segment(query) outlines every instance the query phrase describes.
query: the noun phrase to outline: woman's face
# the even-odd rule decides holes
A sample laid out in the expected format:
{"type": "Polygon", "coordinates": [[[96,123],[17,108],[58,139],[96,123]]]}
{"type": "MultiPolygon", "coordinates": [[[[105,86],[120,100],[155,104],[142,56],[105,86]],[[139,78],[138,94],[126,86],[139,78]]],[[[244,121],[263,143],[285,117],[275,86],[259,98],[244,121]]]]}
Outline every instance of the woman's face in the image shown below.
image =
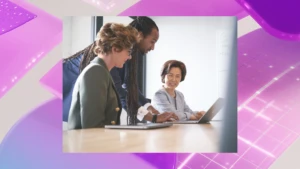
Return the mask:
{"type": "Polygon", "coordinates": [[[164,86],[169,89],[175,90],[175,89],[179,84],[181,80],[181,69],[177,67],[172,67],[169,72],[169,73],[165,75],[165,79],[164,79],[165,81],[164,86]]]}
{"type": "Polygon", "coordinates": [[[113,54],[112,58],[115,64],[115,67],[122,68],[125,62],[129,59],[131,59],[131,49],[124,49],[120,51],[119,51],[115,48],[113,46],[113,54]]]}

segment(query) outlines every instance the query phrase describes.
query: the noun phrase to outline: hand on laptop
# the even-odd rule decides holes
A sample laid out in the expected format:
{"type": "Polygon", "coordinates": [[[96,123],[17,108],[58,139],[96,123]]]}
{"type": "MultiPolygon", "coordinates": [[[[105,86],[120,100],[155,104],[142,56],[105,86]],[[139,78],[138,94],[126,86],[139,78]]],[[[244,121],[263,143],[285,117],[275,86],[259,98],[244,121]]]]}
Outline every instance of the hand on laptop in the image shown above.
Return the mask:
{"type": "Polygon", "coordinates": [[[172,121],[170,120],[174,121],[171,119],[178,120],[178,118],[176,114],[171,112],[164,112],[164,113],[157,115],[157,119],[156,122],[159,123],[165,122],[168,121],[172,121]]]}
{"type": "Polygon", "coordinates": [[[203,118],[201,117],[207,112],[203,111],[200,111],[195,114],[195,115],[197,119],[203,118]]]}
{"type": "Polygon", "coordinates": [[[153,106],[149,106],[147,109],[149,111],[153,114],[160,114],[153,106]]]}

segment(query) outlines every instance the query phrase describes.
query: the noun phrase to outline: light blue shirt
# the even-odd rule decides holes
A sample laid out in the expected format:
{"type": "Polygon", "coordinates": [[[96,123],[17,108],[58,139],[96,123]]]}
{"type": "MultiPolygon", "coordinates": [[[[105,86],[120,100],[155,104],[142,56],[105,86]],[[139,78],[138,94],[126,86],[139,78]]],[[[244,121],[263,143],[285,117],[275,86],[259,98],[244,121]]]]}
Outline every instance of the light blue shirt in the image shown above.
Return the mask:
{"type": "Polygon", "coordinates": [[[189,120],[191,115],[197,113],[197,111],[192,111],[186,103],[184,97],[184,95],[179,91],[175,90],[176,96],[176,98],[173,97],[168,94],[166,90],[162,87],[161,89],[156,92],[152,101],[152,103],[153,107],[159,111],[160,113],[167,112],[173,112],[178,116],[179,120],[189,120]]]}

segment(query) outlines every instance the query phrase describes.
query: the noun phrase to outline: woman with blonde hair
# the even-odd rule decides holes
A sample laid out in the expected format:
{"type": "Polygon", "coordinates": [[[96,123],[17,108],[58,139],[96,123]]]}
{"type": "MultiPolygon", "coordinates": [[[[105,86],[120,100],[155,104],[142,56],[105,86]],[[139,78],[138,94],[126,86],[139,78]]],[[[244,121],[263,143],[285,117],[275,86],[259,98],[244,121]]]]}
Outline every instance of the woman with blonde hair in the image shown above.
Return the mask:
{"type": "Polygon", "coordinates": [[[73,89],[71,106],[69,113],[68,128],[73,129],[94,128],[112,124],[120,124],[120,117],[122,106],[112,78],[109,71],[114,67],[122,68],[124,63],[131,58],[131,50],[134,45],[139,42],[138,31],[133,27],[115,23],[106,23],[101,29],[97,35],[98,40],[95,42],[95,46],[93,49],[93,54],[85,59],[93,58],[86,62],[91,62],[82,71],[77,79],[73,89]]]}
{"type": "MultiPolygon", "coordinates": [[[[143,57],[146,53],[154,49],[154,47],[159,37],[159,31],[157,26],[151,18],[143,16],[144,17],[136,17],[129,25],[137,30],[140,38],[139,42],[134,44],[132,51],[132,58],[126,62],[122,68],[116,66],[110,70],[110,73],[114,82],[116,90],[120,97],[122,107],[128,114],[127,124],[134,125],[141,121],[144,122],[161,123],[173,119],[179,119],[173,112],[161,112],[161,114],[151,105],[151,101],[142,94],[138,88],[137,74],[138,60],[139,57],[143,57]]],[[[96,45],[97,41],[94,41],[93,43],[84,49],[69,57],[64,59],[63,66],[63,121],[68,121],[72,96],[71,96],[74,84],[79,75],[87,65],[89,65],[96,56],[93,51],[96,45]]]]}

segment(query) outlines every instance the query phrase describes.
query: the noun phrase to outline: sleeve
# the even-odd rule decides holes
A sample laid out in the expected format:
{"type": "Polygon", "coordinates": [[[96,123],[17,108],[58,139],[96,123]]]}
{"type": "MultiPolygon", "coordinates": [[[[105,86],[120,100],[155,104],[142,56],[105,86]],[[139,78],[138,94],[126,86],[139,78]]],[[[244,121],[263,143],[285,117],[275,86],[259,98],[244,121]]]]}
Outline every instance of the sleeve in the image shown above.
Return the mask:
{"type": "Polygon", "coordinates": [[[184,110],[187,114],[189,120],[191,118],[189,117],[193,114],[196,114],[197,112],[198,111],[194,111],[190,109],[190,107],[186,104],[183,94],[182,96],[184,104],[184,110]]]}
{"type": "Polygon", "coordinates": [[[190,112],[185,110],[184,112],[179,112],[181,111],[176,110],[175,106],[173,105],[172,104],[168,98],[168,96],[163,92],[159,91],[157,92],[156,92],[153,100],[154,100],[156,108],[159,109],[160,113],[165,112],[173,112],[177,115],[178,115],[181,120],[186,120],[190,119],[191,114],[190,112]]]}
{"type": "Polygon", "coordinates": [[[68,117],[71,104],[73,88],[74,88],[74,85],[80,73],[79,72],[82,55],[80,55],[73,58],[69,59],[63,62],[63,121],[68,121],[68,117]]]}
{"type": "Polygon", "coordinates": [[[80,96],[80,103],[81,107],[80,111],[81,119],[81,123],[83,128],[90,128],[101,127],[104,125],[105,115],[105,110],[107,102],[107,94],[109,83],[109,75],[104,68],[103,68],[99,66],[93,66],[87,71],[83,77],[82,81],[80,83],[80,88],[79,92],[80,96]]]}
{"type": "Polygon", "coordinates": [[[140,90],[138,90],[139,94],[139,105],[142,106],[142,105],[145,106],[146,110],[149,106],[147,106],[148,104],[147,103],[151,104],[149,103],[149,99],[148,99],[142,94],[140,90]]]}
{"type": "Polygon", "coordinates": [[[64,95],[71,92],[72,93],[71,87],[76,81],[79,75],[79,69],[81,56],[80,55],[78,56],[70,59],[63,62],[63,95],[64,95]]]}
{"type": "Polygon", "coordinates": [[[152,105],[150,103],[146,103],[144,106],[145,109],[148,109],[149,105],[150,106],[152,105]]]}
{"type": "Polygon", "coordinates": [[[148,110],[146,110],[142,105],[138,110],[137,116],[138,120],[142,121],[145,115],[147,115],[149,113],[148,110]]]}

